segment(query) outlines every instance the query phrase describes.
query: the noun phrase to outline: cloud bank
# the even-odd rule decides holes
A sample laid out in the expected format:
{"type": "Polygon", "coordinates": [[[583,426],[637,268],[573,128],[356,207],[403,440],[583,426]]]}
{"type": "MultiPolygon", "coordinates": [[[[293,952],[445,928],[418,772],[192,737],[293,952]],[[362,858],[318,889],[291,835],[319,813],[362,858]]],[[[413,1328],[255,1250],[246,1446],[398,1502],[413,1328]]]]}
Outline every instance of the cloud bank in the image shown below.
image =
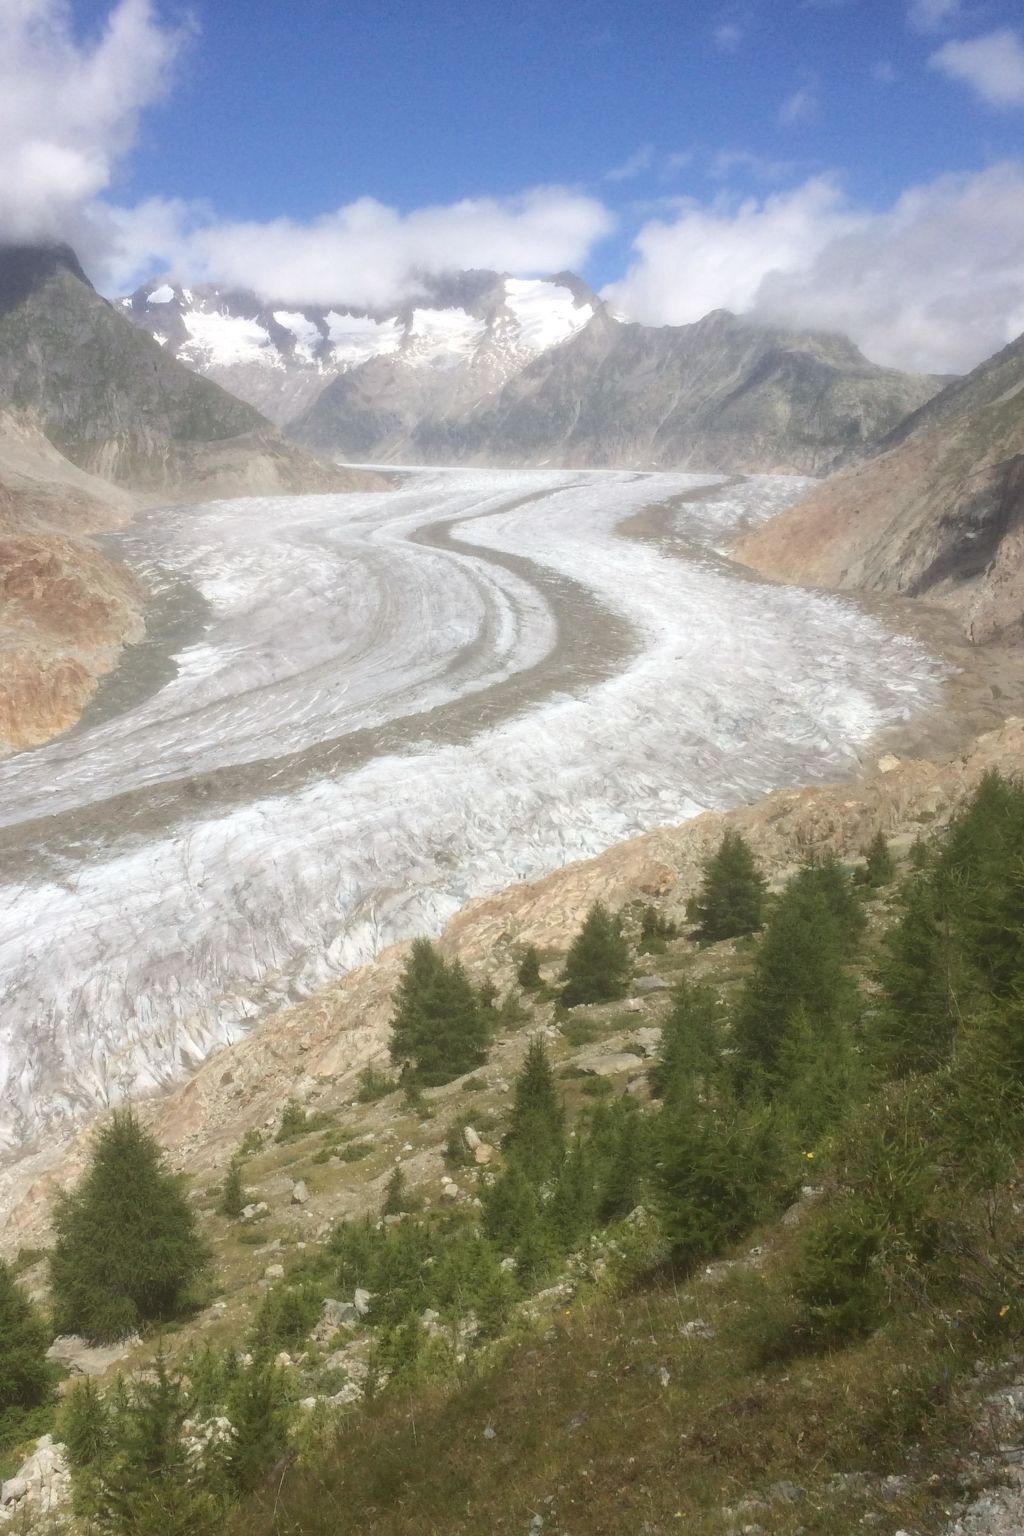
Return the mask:
{"type": "Polygon", "coordinates": [[[1019,34],[1010,28],[1003,28],[972,39],[946,42],[929,60],[931,66],[940,70],[949,77],[967,84],[990,106],[1001,108],[1024,106],[1024,45],[1019,34]]]}
{"type": "Polygon", "coordinates": [[[816,177],[795,189],[737,203],[721,197],[708,207],[688,205],[671,222],[651,221],[639,232],[634,244],[636,257],[625,278],[604,291],[617,308],[646,323],[687,323],[720,306],[745,311],[777,322],[847,332],[872,360],[904,368],[938,372],[964,372],[1024,330],[1024,165],[1010,161],[972,175],[950,175],[904,193],[890,209],[878,213],[852,207],[834,177],[816,177]]]}
{"type": "Polygon", "coordinates": [[[121,0],[112,8],[104,31],[90,42],[75,39],[66,0],[4,0],[0,8],[0,229],[8,241],[73,238],[88,216],[91,201],[110,187],[118,163],[134,144],[140,113],[166,93],[186,33],[160,24],[149,0],[121,0]]]}

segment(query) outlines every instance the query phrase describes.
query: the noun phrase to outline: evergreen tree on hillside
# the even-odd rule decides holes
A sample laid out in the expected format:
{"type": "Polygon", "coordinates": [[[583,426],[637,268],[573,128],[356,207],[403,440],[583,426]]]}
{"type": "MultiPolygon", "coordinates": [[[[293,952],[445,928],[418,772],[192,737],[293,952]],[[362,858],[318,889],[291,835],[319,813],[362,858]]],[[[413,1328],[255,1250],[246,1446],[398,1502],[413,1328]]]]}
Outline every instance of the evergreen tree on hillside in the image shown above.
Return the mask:
{"type": "Polygon", "coordinates": [[[33,1407],[43,1402],[49,1393],[50,1384],[45,1353],[49,1343],[49,1337],[42,1318],[23,1289],[16,1283],[8,1266],[0,1260],[0,1417],[8,1409],[33,1407]]]}
{"type": "Polygon", "coordinates": [[[701,889],[687,904],[687,919],[695,925],[697,936],[705,942],[715,942],[752,933],[762,927],[766,881],[757,866],[750,846],[738,831],[726,830],[718,849],[705,861],[701,889]]]}
{"type": "Polygon", "coordinates": [[[77,1334],[102,1343],[128,1335],[145,1322],[171,1318],[181,1310],[191,1286],[208,1266],[208,1255],[197,1230],[195,1214],[181,1180],[165,1169],[161,1147],[130,1110],[117,1111],[96,1136],[87,1170],[76,1189],[58,1197],[54,1218],[56,1242],[49,1261],[57,1331],[77,1334]]]}
{"type": "Polygon", "coordinates": [[[219,1212],[230,1219],[237,1219],[241,1217],[245,1204],[245,1191],[242,1179],[240,1164],[237,1158],[233,1158],[228,1169],[222,1191],[219,1212]]]}
{"type": "Polygon", "coordinates": [[[415,940],[395,996],[396,1009],[392,1022],[391,1059],[397,1063],[412,1062],[418,1081],[429,1086],[443,1083],[473,1070],[486,1059],[490,1029],[488,1014],[460,961],[448,962],[427,938],[415,940]]]}
{"type": "Polygon", "coordinates": [[[625,996],[632,971],[629,947],[622,933],[620,921],[609,913],[602,903],[596,901],[588,911],[582,929],[572,944],[566,958],[561,1000],[568,1007],[614,1000],[625,996]]]}
{"type": "Polygon", "coordinates": [[[950,918],[962,954],[982,989],[998,997],[1012,997],[1024,991],[1024,948],[1020,937],[1024,924],[1024,787],[991,771],[982,781],[968,805],[952,824],[932,878],[950,918]]]}
{"type": "Polygon", "coordinates": [[[518,965],[516,975],[519,986],[528,991],[538,990],[543,984],[542,978],[539,967],[540,963],[539,953],[535,945],[531,944],[525,947],[518,965]]]}
{"type": "Polygon", "coordinates": [[[678,1081],[689,1087],[696,1080],[707,1080],[718,1072],[720,1061],[720,999],[712,988],[682,978],[674,988],[672,1012],[663,1026],[660,1055],[649,1073],[650,1087],[656,1096],[670,1097],[678,1081]]]}
{"type": "Polygon", "coordinates": [[[899,919],[885,934],[878,972],[886,999],[872,1032],[872,1040],[888,1073],[895,1076],[936,1070],[950,1058],[961,1016],[960,1005],[962,963],[955,937],[953,920],[939,882],[925,874],[910,878],[899,891],[899,919]]]}
{"type": "Polygon", "coordinates": [[[225,1411],[235,1431],[225,1457],[230,1483],[239,1494],[254,1490],[287,1449],[289,1421],[288,1387],[281,1370],[265,1358],[257,1358],[240,1368],[233,1383],[225,1411]]]}
{"type": "Polygon", "coordinates": [[[801,1008],[813,1029],[825,1029],[849,1001],[851,988],[842,965],[850,937],[843,933],[818,866],[806,866],[791,879],[775,905],[760,945],[751,974],[742,991],[733,1029],[741,1077],[763,1075],[770,1084],[779,1065],[779,1056],[788,1023],[801,1008]]]}
{"type": "Polygon", "coordinates": [[[872,840],[863,851],[866,861],[862,871],[863,882],[870,888],[876,889],[891,883],[895,873],[895,867],[887,840],[880,828],[872,840]]]}
{"type": "Polygon", "coordinates": [[[833,852],[814,856],[797,875],[828,909],[834,917],[843,952],[848,957],[855,955],[866,926],[866,915],[852,878],[833,852]]]}
{"type": "Polygon", "coordinates": [[[564,1156],[565,1146],[564,1112],[557,1090],[549,1058],[540,1037],[535,1037],[531,1042],[522,1068],[517,1079],[510,1127],[503,1144],[506,1152],[519,1166],[533,1183],[542,1184],[555,1176],[564,1156]]]}

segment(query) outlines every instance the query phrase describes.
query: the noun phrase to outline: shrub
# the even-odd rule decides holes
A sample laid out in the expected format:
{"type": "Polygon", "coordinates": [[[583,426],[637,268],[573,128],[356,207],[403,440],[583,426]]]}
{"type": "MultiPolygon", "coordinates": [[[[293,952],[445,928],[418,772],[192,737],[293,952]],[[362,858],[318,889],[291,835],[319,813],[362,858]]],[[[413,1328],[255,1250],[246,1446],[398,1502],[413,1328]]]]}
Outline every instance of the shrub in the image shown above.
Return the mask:
{"type": "Polygon", "coordinates": [[[357,1080],[357,1103],[372,1103],[384,1098],[397,1089],[398,1083],[391,1075],[372,1066],[368,1066],[361,1071],[357,1080]]]}
{"type": "Polygon", "coordinates": [[[869,1334],[880,1324],[885,1292],[877,1264],[881,1237],[877,1219],[863,1201],[850,1196],[838,1202],[813,1220],[804,1234],[790,1276],[790,1287],[798,1308],[796,1323],[797,1339],[819,1349],[832,1348],[869,1334]]]}
{"type": "Polygon", "coordinates": [[[240,1166],[236,1158],[229,1165],[222,1190],[219,1208],[221,1213],[229,1219],[238,1219],[242,1214],[246,1201],[240,1166]]]}
{"type": "Polygon", "coordinates": [[[534,991],[540,989],[543,985],[543,980],[539,969],[540,961],[539,953],[535,945],[530,944],[525,947],[518,964],[516,972],[516,978],[520,987],[527,991],[534,991]]]}

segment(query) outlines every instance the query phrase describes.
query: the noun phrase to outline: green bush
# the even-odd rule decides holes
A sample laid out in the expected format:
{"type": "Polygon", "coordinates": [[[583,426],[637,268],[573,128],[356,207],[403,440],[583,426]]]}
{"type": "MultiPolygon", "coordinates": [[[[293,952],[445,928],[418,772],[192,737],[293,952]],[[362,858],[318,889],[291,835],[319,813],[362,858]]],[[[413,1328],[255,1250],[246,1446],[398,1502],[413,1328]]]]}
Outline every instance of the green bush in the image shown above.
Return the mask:
{"type": "Polygon", "coordinates": [[[9,1267],[0,1260],[0,1414],[11,1408],[23,1409],[37,1406],[49,1396],[51,1383],[45,1355],[50,1339],[41,1316],[24,1291],[14,1280],[9,1267]]]}
{"type": "Polygon", "coordinates": [[[394,1077],[372,1066],[368,1066],[359,1073],[356,1098],[358,1103],[370,1103],[378,1101],[397,1090],[398,1084],[394,1077]]]}

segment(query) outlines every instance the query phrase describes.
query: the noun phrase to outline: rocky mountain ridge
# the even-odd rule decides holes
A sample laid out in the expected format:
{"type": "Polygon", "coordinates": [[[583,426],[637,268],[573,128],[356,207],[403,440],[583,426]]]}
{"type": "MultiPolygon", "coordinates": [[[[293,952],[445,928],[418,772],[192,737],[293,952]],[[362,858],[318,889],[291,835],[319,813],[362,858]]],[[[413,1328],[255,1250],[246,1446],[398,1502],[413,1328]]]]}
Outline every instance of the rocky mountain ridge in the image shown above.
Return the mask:
{"type": "Polygon", "coordinates": [[[871,365],[845,337],[767,327],[721,310],[688,327],[634,325],[615,313],[572,274],[523,281],[495,273],[470,272],[424,282],[424,296],[390,311],[371,312],[344,305],[299,309],[212,287],[192,289],[164,280],[119,301],[122,311],[181,360],[267,412],[298,440],[322,451],[370,462],[601,466],[822,473],[837,457],[876,441],[934,394],[940,382],[871,365]]]}
{"type": "Polygon", "coordinates": [[[282,437],[258,412],[183,367],[130,324],[94,291],[70,248],[54,247],[0,247],[0,749],[32,747],[75,722],[101,676],[116,665],[123,646],[142,637],[144,595],[122,567],[92,542],[89,535],[125,524],[141,503],[208,499],[245,494],[383,487],[383,480],[321,461],[282,437]]]}
{"type": "Polygon", "coordinates": [[[875,454],[834,476],[806,499],[739,543],[737,556],[768,576],[814,585],[905,594],[947,604],[959,614],[965,631],[974,642],[1024,640],[1024,335],[961,380],[955,381],[893,429],[875,454]]]}

